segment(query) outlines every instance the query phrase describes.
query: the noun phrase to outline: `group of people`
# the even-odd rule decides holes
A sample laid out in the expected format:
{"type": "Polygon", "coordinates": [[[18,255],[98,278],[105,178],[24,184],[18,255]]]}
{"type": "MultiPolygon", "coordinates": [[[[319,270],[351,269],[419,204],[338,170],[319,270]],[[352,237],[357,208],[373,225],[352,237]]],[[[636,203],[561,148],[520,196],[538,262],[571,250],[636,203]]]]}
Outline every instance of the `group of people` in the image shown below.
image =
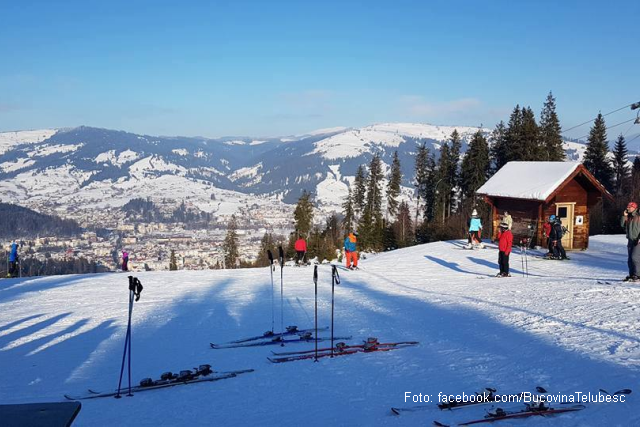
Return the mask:
{"type": "MultiPolygon", "coordinates": [[[[345,256],[346,268],[353,270],[358,268],[358,262],[357,239],[358,233],[354,231],[348,234],[344,241],[343,248],[345,252],[345,256]]],[[[307,246],[306,242],[302,236],[298,235],[296,242],[295,240],[294,248],[296,252],[296,259],[295,264],[298,265],[307,263],[306,256],[307,250],[307,246]]]]}
{"type": "MultiPolygon", "coordinates": [[[[498,256],[499,271],[496,277],[510,277],[509,270],[509,256],[512,250],[513,240],[513,235],[511,231],[513,220],[508,211],[505,211],[503,216],[499,225],[498,240],[499,258],[498,256]]],[[[548,252],[545,256],[550,259],[565,260],[569,259],[562,244],[562,238],[565,231],[560,218],[555,215],[550,215],[548,221],[543,225],[544,235],[547,239],[548,252]]],[[[473,209],[472,214],[468,222],[468,249],[484,247],[481,239],[482,227],[481,220],[476,209],[473,209]]],[[[640,214],[637,220],[637,235],[636,239],[640,239],[640,214]]],[[[640,268],[640,247],[635,255],[640,268]]],[[[638,208],[635,206],[634,211],[638,208]]]]}

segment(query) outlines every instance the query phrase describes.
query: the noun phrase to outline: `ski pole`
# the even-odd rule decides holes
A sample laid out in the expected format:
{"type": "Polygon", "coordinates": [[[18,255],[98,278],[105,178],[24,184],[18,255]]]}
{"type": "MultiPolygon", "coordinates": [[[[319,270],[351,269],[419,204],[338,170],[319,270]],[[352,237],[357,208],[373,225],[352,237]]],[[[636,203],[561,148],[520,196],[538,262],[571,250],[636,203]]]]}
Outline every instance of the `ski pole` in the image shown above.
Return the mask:
{"type": "Polygon", "coordinates": [[[520,241],[521,247],[520,246],[521,252],[521,265],[523,277],[525,276],[525,272],[524,257],[524,246],[522,240],[520,241]]]}
{"type": "MultiPolygon", "coordinates": [[[[282,246],[278,246],[279,254],[279,259],[281,270],[281,331],[284,335],[284,327],[283,312],[284,308],[283,301],[283,281],[284,259],[284,252],[282,246]]],[[[284,346],[284,343],[281,343],[281,346],[284,346]]]]}
{"type": "Polygon", "coordinates": [[[527,278],[529,276],[528,267],[528,252],[527,254],[529,242],[527,238],[524,254],[525,258],[525,266],[526,274],[527,278]]]}
{"type": "Polygon", "coordinates": [[[274,330],[275,317],[274,312],[274,283],[273,279],[274,263],[273,255],[271,251],[272,250],[267,250],[267,254],[270,262],[270,266],[271,286],[271,294],[272,322],[272,326],[271,331],[273,334],[274,330]]]}
{"type": "Polygon", "coordinates": [[[140,281],[136,278],[132,276],[129,276],[129,311],[127,331],[125,339],[125,344],[120,376],[118,386],[118,390],[114,398],[120,398],[121,384],[122,378],[124,371],[125,360],[126,360],[128,354],[128,378],[129,390],[127,396],[132,396],[131,389],[131,343],[132,321],[133,301],[139,301],[143,287],[140,281]]]}
{"type": "Polygon", "coordinates": [[[314,362],[318,362],[318,317],[317,313],[318,299],[318,269],[317,264],[314,268],[313,280],[315,287],[315,358],[314,362]]]}
{"type": "Polygon", "coordinates": [[[332,291],[331,314],[331,357],[334,358],[334,305],[335,285],[340,283],[339,275],[338,274],[337,268],[334,264],[332,267],[332,291]]]}

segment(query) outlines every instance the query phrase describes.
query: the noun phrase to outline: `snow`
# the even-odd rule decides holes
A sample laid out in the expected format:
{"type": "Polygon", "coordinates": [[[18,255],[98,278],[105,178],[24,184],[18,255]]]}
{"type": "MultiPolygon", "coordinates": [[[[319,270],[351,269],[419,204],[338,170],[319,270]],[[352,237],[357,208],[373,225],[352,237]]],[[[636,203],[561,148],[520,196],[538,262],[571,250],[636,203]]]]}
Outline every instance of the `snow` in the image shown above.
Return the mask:
{"type": "Polygon", "coordinates": [[[227,141],[223,142],[223,144],[228,145],[244,145],[248,144],[244,141],[240,140],[233,140],[231,141],[227,141]]]}
{"type": "Polygon", "coordinates": [[[121,152],[116,156],[116,150],[111,150],[102,153],[97,156],[94,161],[97,163],[110,164],[121,166],[127,163],[132,162],[136,160],[140,157],[139,154],[129,149],[121,152]]]}
{"type": "Polygon", "coordinates": [[[319,204],[326,205],[332,208],[341,206],[348,194],[349,185],[343,181],[340,172],[340,165],[329,165],[329,170],[325,179],[316,186],[316,199],[319,204]]]}
{"type": "Polygon", "coordinates": [[[28,158],[21,158],[13,162],[6,162],[0,163],[0,169],[6,173],[16,171],[21,169],[26,168],[36,163],[35,161],[28,158]]]}
{"type": "Polygon", "coordinates": [[[41,142],[49,138],[59,131],[56,129],[43,129],[41,130],[18,131],[6,132],[0,132],[0,155],[8,151],[13,147],[20,144],[35,143],[41,142]]]}
{"type": "MultiPolygon", "coordinates": [[[[207,344],[260,334],[271,327],[271,282],[268,268],[240,270],[136,272],[145,288],[133,311],[132,381],[209,363],[219,371],[254,368],[255,372],[222,381],[146,392],[118,400],[110,398],[85,401],[74,426],[113,425],[211,425],[301,425],[311,426],[346,425],[402,426],[429,425],[435,419],[449,424],[484,417],[484,408],[440,412],[433,402],[429,410],[393,417],[388,408],[415,404],[404,400],[405,392],[429,394],[436,400],[438,392],[460,394],[495,386],[500,393],[515,393],[543,386],[553,394],[614,390],[627,387],[635,390],[625,403],[591,404],[582,412],[499,423],[503,425],[567,426],[640,425],[640,410],[635,388],[640,376],[640,285],[615,281],[626,274],[626,242],[623,236],[593,236],[588,251],[571,253],[572,261],[548,261],[529,257],[529,278],[522,277],[519,252],[511,254],[512,279],[490,278],[497,270],[496,247],[476,251],[461,250],[462,241],[438,242],[372,256],[361,262],[361,271],[340,273],[342,281],[336,286],[335,333],[353,335],[352,344],[374,335],[383,341],[420,340],[420,344],[413,348],[275,365],[265,359],[275,347],[212,351],[207,344]]],[[[126,328],[128,295],[126,273],[0,280],[0,364],[12,370],[0,383],[0,399],[5,403],[60,401],[64,393],[84,393],[86,389],[111,390],[117,385],[126,328]]],[[[313,326],[314,294],[311,268],[284,268],[284,325],[313,326]]],[[[319,268],[319,325],[330,325],[331,267],[322,264],[319,268]]],[[[311,349],[313,344],[288,345],[284,350],[311,349]]],[[[276,297],[276,327],[279,331],[280,306],[276,297]]],[[[522,404],[506,404],[504,409],[519,409],[522,404]]]]}
{"type": "Polygon", "coordinates": [[[188,150],[184,149],[173,149],[172,152],[179,155],[183,156],[187,156],[189,154],[188,150]]]}
{"type": "Polygon", "coordinates": [[[545,200],[567,178],[573,173],[581,163],[575,162],[527,162],[516,161],[508,163],[504,166],[482,186],[478,189],[476,193],[492,196],[506,197],[522,199],[545,200]]]}
{"type": "Polygon", "coordinates": [[[81,144],[69,144],[65,145],[61,144],[54,144],[50,145],[48,144],[39,146],[33,151],[28,153],[28,157],[45,157],[55,153],[62,153],[71,152],[75,151],[84,146],[82,142],[81,144]]]}

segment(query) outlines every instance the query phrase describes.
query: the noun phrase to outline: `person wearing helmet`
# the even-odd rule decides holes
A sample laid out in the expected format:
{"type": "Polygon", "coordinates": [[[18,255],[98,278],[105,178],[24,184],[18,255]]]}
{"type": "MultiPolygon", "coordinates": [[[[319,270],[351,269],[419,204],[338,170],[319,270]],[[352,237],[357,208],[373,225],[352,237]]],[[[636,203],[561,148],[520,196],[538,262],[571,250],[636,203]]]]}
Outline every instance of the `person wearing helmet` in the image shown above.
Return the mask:
{"type": "Polygon", "coordinates": [[[482,243],[481,238],[482,225],[480,217],[479,217],[476,209],[473,209],[471,218],[469,220],[468,244],[468,248],[473,248],[477,246],[481,248],[484,247],[482,243]]]}
{"type": "Polygon", "coordinates": [[[553,252],[552,241],[550,237],[551,233],[552,225],[555,221],[555,215],[551,215],[548,219],[543,225],[543,233],[547,240],[548,254],[547,252],[546,256],[549,257],[553,256],[553,252]]]}
{"type": "Polygon", "coordinates": [[[352,232],[345,238],[344,242],[344,246],[346,262],[346,268],[353,270],[358,269],[358,263],[357,240],[358,232],[352,232]]]}
{"type": "Polygon", "coordinates": [[[499,226],[500,230],[498,234],[499,248],[499,258],[498,260],[500,271],[497,275],[497,277],[512,277],[509,273],[509,256],[511,252],[512,248],[513,236],[509,228],[509,224],[503,221],[499,226]]]}
{"type": "Polygon", "coordinates": [[[630,202],[625,210],[621,219],[621,225],[625,230],[628,242],[627,246],[628,252],[628,264],[629,274],[623,281],[636,281],[640,280],[637,274],[640,263],[640,246],[638,245],[640,237],[640,215],[638,212],[638,205],[634,202],[630,202]]]}

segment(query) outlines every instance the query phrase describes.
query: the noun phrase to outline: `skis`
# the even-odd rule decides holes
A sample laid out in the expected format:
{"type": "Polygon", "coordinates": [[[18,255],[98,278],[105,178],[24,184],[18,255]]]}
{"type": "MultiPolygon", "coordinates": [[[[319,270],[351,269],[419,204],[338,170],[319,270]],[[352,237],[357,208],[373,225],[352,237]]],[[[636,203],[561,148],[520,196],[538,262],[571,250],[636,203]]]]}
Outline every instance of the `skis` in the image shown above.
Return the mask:
{"type": "MultiPolygon", "coordinates": [[[[393,347],[403,345],[409,346],[418,344],[420,342],[414,341],[408,341],[406,342],[384,343],[378,343],[377,346],[382,347],[393,347]]],[[[279,352],[272,352],[273,355],[279,356],[283,356],[300,355],[307,354],[315,352],[315,350],[307,350],[303,351],[279,352]]],[[[361,344],[359,345],[347,345],[341,348],[351,349],[356,348],[364,348],[367,344],[361,344]]],[[[331,351],[331,347],[324,348],[318,349],[318,353],[319,352],[331,351]]],[[[338,347],[336,345],[336,350],[338,347]]]]}
{"type": "MultiPolygon", "coordinates": [[[[309,333],[315,331],[315,328],[308,329],[304,329],[300,330],[295,326],[288,326],[285,332],[278,333],[274,333],[270,331],[265,332],[263,335],[242,339],[226,342],[228,343],[216,344],[217,345],[225,345],[236,344],[259,340],[264,339],[271,339],[298,334],[309,333]]],[[[328,327],[324,327],[317,330],[328,330],[328,327]]]]}
{"type": "MultiPolygon", "coordinates": [[[[310,335],[311,333],[303,335],[296,339],[289,339],[278,337],[270,341],[266,341],[251,343],[230,344],[226,344],[218,345],[210,342],[211,349],[221,349],[242,348],[263,346],[272,345],[281,345],[293,343],[307,343],[312,342],[316,339],[310,335]]],[[[317,341],[328,341],[332,338],[328,337],[318,337],[317,341]]],[[[344,337],[336,337],[336,339],[342,339],[347,340],[352,339],[351,335],[344,337]]]]}
{"type": "MultiPolygon", "coordinates": [[[[562,413],[579,411],[585,409],[586,405],[574,405],[569,407],[547,408],[549,407],[537,408],[527,407],[526,409],[519,411],[505,411],[499,408],[496,411],[488,413],[484,418],[473,420],[458,424],[460,426],[465,426],[484,423],[489,423],[501,420],[517,418],[524,418],[532,416],[540,416],[553,415],[562,413]]],[[[434,420],[434,426],[447,427],[447,425],[434,420]]]]}
{"type": "MultiPolygon", "coordinates": [[[[225,372],[216,374],[212,371],[206,374],[184,374],[184,370],[180,375],[174,375],[172,373],[168,379],[165,373],[160,380],[154,380],[146,379],[142,381],[140,385],[131,388],[132,393],[154,390],[176,386],[206,382],[210,382],[232,378],[244,373],[254,372],[253,369],[225,372]]],[[[93,390],[88,390],[88,394],[79,396],[74,396],[65,394],[64,397],[69,400],[83,400],[110,397],[117,397],[118,391],[101,393],[93,390]]]]}
{"type": "Polygon", "coordinates": [[[273,363],[280,363],[327,357],[340,356],[361,353],[370,353],[380,351],[389,351],[407,347],[418,344],[417,342],[406,342],[408,343],[382,344],[378,343],[372,346],[369,342],[358,346],[337,346],[334,348],[323,349],[322,353],[315,355],[315,351],[311,351],[303,354],[288,356],[269,358],[267,359],[273,363]]]}

